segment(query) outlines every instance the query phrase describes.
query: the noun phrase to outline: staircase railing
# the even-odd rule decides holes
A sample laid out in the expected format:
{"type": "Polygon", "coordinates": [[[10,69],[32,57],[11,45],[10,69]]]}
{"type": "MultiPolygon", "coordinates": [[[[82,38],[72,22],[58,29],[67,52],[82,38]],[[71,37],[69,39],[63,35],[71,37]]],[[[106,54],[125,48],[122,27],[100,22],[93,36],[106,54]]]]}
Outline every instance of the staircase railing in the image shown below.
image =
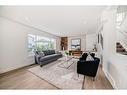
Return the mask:
{"type": "Polygon", "coordinates": [[[118,30],[119,32],[123,34],[123,35],[127,37],[127,32],[126,31],[118,30]]]}
{"type": "Polygon", "coordinates": [[[120,39],[121,43],[125,49],[126,51],[127,49],[127,32],[120,30],[117,31],[122,34],[124,38],[125,39],[121,38],[121,41],[120,39]]]}

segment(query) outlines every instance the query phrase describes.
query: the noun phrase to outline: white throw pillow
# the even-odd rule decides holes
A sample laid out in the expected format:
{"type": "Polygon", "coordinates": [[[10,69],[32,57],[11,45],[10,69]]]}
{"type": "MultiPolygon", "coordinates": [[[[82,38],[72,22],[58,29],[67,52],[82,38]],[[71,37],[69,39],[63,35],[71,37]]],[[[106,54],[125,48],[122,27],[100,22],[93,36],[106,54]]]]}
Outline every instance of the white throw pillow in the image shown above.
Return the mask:
{"type": "Polygon", "coordinates": [[[55,51],[55,54],[60,54],[60,52],[59,51],[55,51]]]}
{"type": "Polygon", "coordinates": [[[40,57],[44,57],[45,56],[44,52],[39,52],[40,57]]]}
{"type": "Polygon", "coordinates": [[[86,61],[94,61],[94,59],[89,53],[86,59],[86,61]]]}

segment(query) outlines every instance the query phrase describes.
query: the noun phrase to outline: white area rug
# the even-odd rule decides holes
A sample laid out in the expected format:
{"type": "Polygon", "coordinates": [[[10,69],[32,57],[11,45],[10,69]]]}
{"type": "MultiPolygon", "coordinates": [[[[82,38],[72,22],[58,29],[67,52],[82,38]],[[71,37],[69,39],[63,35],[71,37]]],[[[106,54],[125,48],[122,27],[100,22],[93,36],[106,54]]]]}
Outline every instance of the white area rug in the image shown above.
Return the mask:
{"type": "Polygon", "coordinates": [[[77,63],[76,62],[71,65],[68,69],[59,67],[58,65],[62,64],[60,63],[62,62],[58,60],[58,61],[53,62],[46,65],[41,68],[40,66],[32,67],[34,68],[29,69],[29,71],[38,76],[42,78],[52,84],[61,89],[82,89],[82,88],[84,77],[85,76],[81,75],[78,77],[76,70],[77,66],[76,67],[77,63]]]}

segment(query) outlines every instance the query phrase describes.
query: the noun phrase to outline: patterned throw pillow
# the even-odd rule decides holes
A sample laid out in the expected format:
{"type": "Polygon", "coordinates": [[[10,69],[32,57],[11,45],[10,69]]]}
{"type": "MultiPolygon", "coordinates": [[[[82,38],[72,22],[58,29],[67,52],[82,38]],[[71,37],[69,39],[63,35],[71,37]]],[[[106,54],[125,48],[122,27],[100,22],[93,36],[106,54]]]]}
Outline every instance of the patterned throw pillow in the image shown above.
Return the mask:
{"type": "Polygon", "coordinates": [[[44,52],[39,52],[39,56],[42,57],[46,56],[45,55],[44,52]]]}
{"type": "Polygon", "coordinates": [[[86,61],[94,61],[94,59],[89,53],[86,59],[86,61]]]}

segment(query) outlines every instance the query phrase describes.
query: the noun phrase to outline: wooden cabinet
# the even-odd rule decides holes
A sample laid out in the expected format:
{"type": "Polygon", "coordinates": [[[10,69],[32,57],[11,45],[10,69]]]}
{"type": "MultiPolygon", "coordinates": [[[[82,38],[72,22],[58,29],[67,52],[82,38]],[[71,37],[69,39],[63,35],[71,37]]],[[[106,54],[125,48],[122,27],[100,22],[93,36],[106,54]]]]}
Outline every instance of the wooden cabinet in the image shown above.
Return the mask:
{"type": "Polygon", "coordinates": [[[81,56],[82,55],[82,51],[80,50],[69,50],[69,54],[75,56],[81,56]]]}
{"type": "Polygon", "coordinates": [[[61,37],[61,50],[67,50],[68,48],[68,37],[61,37]]]}

